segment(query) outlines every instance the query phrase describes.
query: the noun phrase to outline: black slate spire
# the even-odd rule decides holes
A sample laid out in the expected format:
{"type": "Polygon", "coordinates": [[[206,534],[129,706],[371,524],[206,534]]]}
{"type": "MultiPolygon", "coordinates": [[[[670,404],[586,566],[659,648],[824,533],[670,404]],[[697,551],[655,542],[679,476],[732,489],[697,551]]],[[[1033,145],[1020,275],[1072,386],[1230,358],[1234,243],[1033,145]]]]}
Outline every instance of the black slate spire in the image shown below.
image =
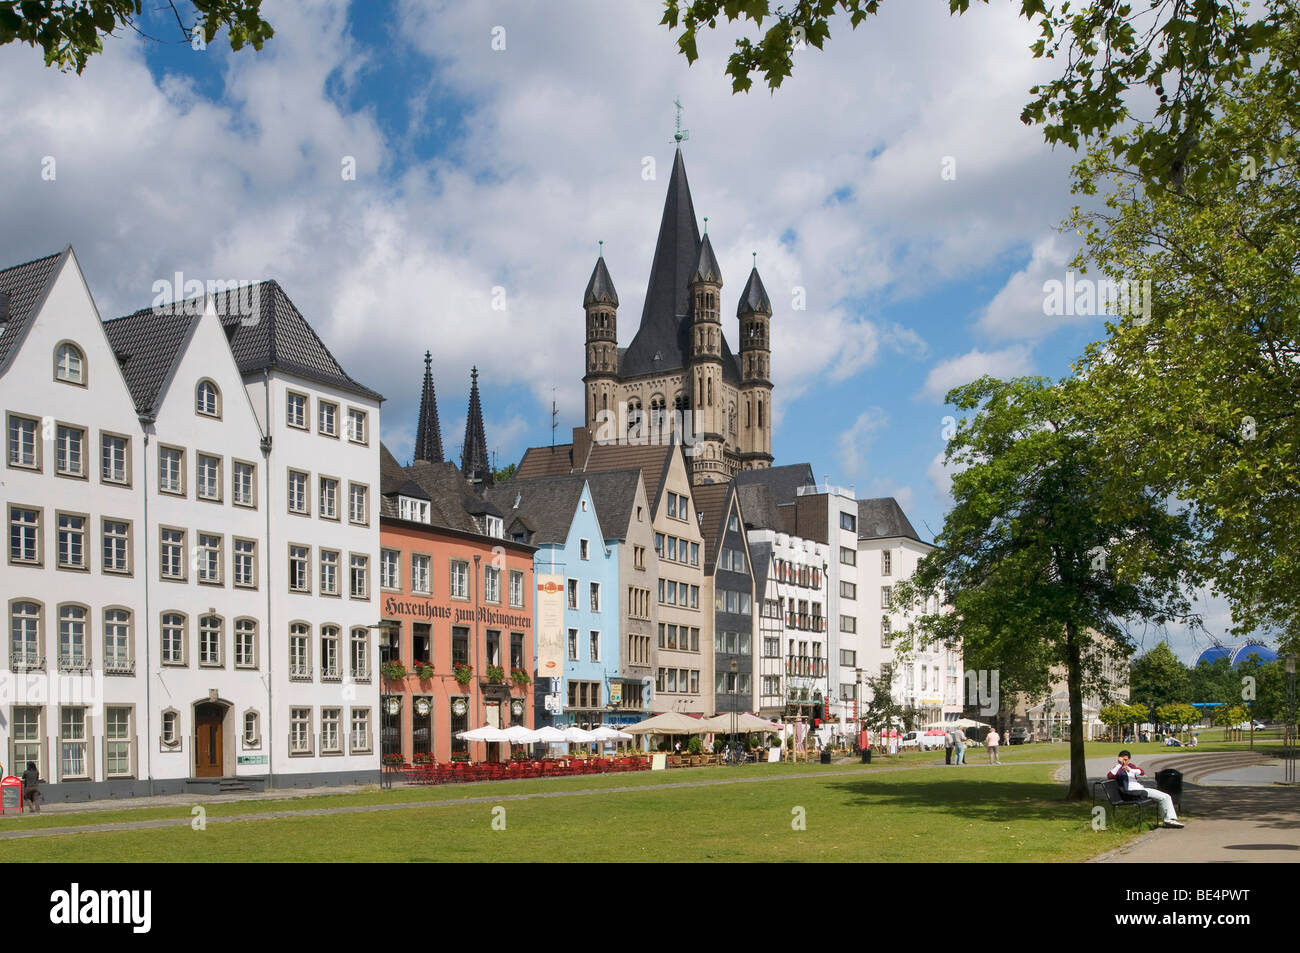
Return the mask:
{"type": "Polygon", "coordinates": [[[772,314],[772,306],[755,265],[752,269],[747,283],[741,295],[737,310],[737,317],[750,312],[772,314]]]}
{"type": "Polygon", "coordinates": [[[423,384],[418,420],[414,459],[435,463],[442,463],[444,459],[442,441],[434,387],[431,374],[431,353],[426,350],[423,384]]]}
{"type": "Polygon", "coordinates": [[[605,263],[602,253],[598,259],[593,271],[584,295],[583,306],[588,307],[598,304],[608,304],[616,308],[618,304],[618,297],[611,277],[605,263]]]}
{"type": "Polygon", "coordinates": [[[688,286],[699,258],[700,237],[680,147],[676,152],[659,231],[639,329],[624,358],[626,375],[685,366],[689,350],[689,316],[691,312],[691,299],[688,286]]]}
{"type": "Polygon", "coordinates": [[[473,484],[492,485],[492,473],[488,458],[478,385],[478,375],[476,365],[472,370],[472,379],[461,464],[462,475],[473,484]]]}
{"type": "Polygon", "coordinates": [[[698,259],[691,280],[701,280],[720,284],[722,280],[721,271],[712,248],[710,239],[706,232],[701,241],[698,259]]]}

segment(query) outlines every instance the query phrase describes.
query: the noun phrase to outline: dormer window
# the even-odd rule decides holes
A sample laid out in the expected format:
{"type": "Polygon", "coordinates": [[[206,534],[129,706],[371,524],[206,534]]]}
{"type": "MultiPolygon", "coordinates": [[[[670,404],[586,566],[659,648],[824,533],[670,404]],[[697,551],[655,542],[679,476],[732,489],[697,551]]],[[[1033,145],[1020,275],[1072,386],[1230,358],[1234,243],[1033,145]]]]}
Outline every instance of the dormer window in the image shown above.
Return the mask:
{"type": "Polygon", "coordinates": [[[486,535],[496,538],[504,538],[504,526],[502,517],[490,515],[485,515],[486,535]]]}
{"type": "Polygon", "coordinates": [[[430,502],[409,497],[401,496],[399,500],[399,515],[401,519],[414,522],[430,523],[430,502]]]}
{"type": "Polygon", "coordinates": [[[215,384],[207,379],[199,382],[196,391],[196,413],[206,416],[219,418],[221,413],[219,392],[215,384]]]}
{"type": "Polygon", "coordinates": [[[55,374],[57,380],[79,385],[85,385],[85,361],[81,350],[75,345],[69,342],[63,342],[56,348],[55,359],[55,374]]]}

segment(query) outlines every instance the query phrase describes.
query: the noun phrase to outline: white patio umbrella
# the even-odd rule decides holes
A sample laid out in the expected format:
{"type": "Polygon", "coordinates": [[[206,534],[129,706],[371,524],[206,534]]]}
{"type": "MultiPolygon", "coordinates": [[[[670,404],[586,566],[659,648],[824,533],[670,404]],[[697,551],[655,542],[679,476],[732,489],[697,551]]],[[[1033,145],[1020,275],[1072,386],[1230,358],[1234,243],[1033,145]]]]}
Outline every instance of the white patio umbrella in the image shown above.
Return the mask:
{"type": "Polygon", "coordinates": [[[568,742],[583,743],[589,743],[600,739],[596,738],[592,732],[574,726],[570,726],[562,731],[564,740],[568,742]]]}
{"type": "Polygon", "coordinates": [[[594,740],[605,741],[633,740],[633,736],[618,730],[610,726],[606,726],[602,725],[591,732],[594,740]]]}
{"type": "Polygon", "coordinates": [[[490,726],[484,726],[478,728],[457,733],[457,737],[463,740],[474,742],[494,742],[509,741],[504,730],[490,726]]]}
{"type": "Polygon", "coordinates": [[[566,742],[566,738],[561,730],[552,726],[546,726],[536,731],[537,741],[552,744],[562,744],[566,742]]]}
{"type": "Polygon", "coordinates": [[[503,730],[507,737],[503,740],[507,740],[513,744],[530,744],[539,741],[539,732],[522,725],[515,725],[503,730]]]}

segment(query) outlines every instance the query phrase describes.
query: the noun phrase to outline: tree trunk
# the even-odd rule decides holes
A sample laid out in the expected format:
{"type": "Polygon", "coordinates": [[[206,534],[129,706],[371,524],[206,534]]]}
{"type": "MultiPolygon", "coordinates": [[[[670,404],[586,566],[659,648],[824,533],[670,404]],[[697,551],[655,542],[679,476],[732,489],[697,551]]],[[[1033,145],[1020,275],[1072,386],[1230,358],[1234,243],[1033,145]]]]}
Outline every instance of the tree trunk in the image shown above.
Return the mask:
{"type": "Polygon", "coordinates": [[[1084,740],[1082,685],[1082,648],[1077,624],[1071,622],[1066,625],[1067,647],[1067,680],[1068,700],[1071,719],[1070,734],[1070,757],[1071,769],[1067,800],[1076,800],[1088,798],[1087,775],[1084,740]]]}

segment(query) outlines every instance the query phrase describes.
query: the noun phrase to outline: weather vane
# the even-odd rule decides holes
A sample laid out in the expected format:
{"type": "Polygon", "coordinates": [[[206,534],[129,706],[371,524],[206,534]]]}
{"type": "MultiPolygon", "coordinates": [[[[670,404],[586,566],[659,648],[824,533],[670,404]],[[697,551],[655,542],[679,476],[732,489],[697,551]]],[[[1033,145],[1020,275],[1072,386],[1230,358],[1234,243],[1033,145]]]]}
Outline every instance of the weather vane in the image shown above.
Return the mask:
{"type": "Polygon", "coordinates": [[[689,138],[689,130],[683,130],[681,127],[681,113],[683,108],[679,97],[673,101],[676,108],[676,130],[674,138],[679,143],[689,138]]]}

